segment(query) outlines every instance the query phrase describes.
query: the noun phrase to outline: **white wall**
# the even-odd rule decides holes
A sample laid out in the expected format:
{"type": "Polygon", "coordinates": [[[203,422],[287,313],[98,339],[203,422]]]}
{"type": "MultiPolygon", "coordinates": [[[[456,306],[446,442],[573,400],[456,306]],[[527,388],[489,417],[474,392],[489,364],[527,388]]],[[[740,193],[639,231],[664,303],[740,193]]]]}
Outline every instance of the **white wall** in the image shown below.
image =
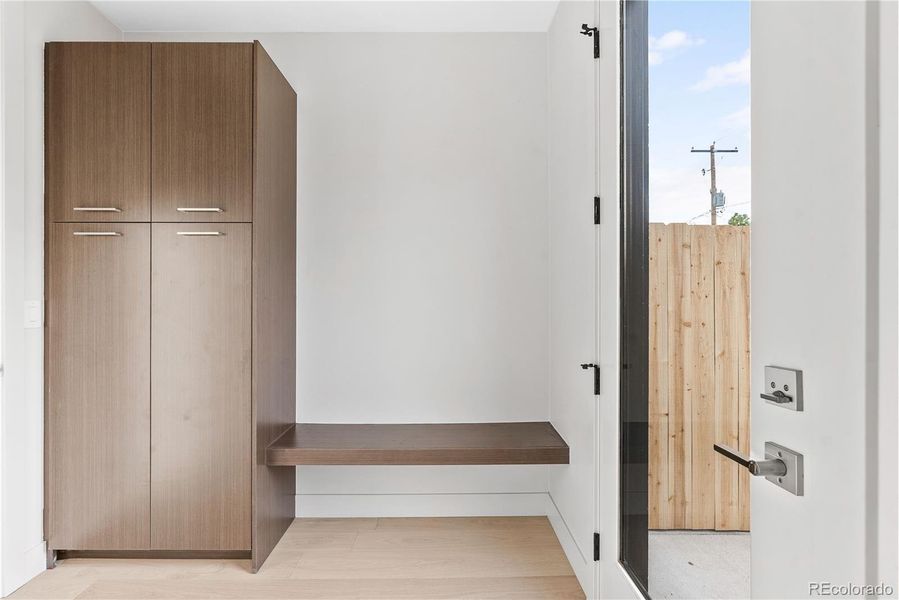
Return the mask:
{"type": "Polygon", "coordinates": [[[43,290],[43,43],[52,40],[120,40],[122,33],[86,2],[1,2],[0,7],[2,30],[3,175],[2,322],[2,354],[3,358],[1,426],[2,496],[2,593],[9,593],[42,569],[45,563],[42,521],[43,491],[43,421],[42,328],[23,328],[23,308],[25,300],[41,300],[43,290]]]}
{"type": "MultiPolygon", "coordinates": [[[[547,420],[548,270],[545,35],[540,33],[494,34],[134,34],[126,34],[128,40],[248,40],[258,37],[299,95],[298,218],[298,418],[307,422],[460,422],[547,420]]],[[[480,505],[470,495],[515,492],[504,499],[509,513],[533,511],[531,492],[546,493],[546,467],[303,467],[298,473],[298,514],[365,513],[384,503],[415,514],[446,510],[438,494],[467,494],[454,504],[463,512],[497,510],[494,497],[480,505]]]]}
{"type": "Polygon", "coordinates": [[[878,344],[877,385],[880,398],[877,417],[878,431],[878,507],[878,529],[881,533],[877,540],[877,576],[879,580],[899,582],[899,503],[899,465],[888,457],[899,457],[899,391],[899,269],[899,2],[882,2],[877,5],[876,17],[879,22],[877,66],[879,70],[878,111],[880,133],[878,141],[880,207],[871,226],[878,227],[879,265],[880,273],[878,295],[879,331],[878,344]]]}
{"type": "Polygon", "coordinates": [[[593,216],[597,163],[596,150],[596,86],[592,39],[578,34],[581,23],[595,23],[595,4],[590,0],[562,2],[550,27],[547,43],[549,103],[549,226],[551,243],[550,278],[550,414],[552,423],[571,447],[571,465],[550,469],[550,494],[557,511],[550,516],[568,557],[588,597],[593,596],[593,533],[595,529],[595,497],[596,457],[595,438],[597,398],[594,394],[593,371],[580,369],[579,364],[596,362],[596,227],[593,216]]]}
{"type": "MultiPolygon", "coordinates": [[[[895,145],[889,154],[892,164],[879,165],[877,44],[876,5],[856,2],[761,2],[752,5],[752,86],[753,190],[752,293],[753,452],[760,457],[765,440],[781,443],[805,454],[805,496],[797,499],[760,478],[752,478],[752,591],[754,597],[805,597],[810,582],[876,584],[884,572],[878,573],[878,546],[892,553],[892,584],[895,590],[895,495],[888,499],[893,509],[877,505],[880,489],[895,490],[895,379],[878,370],[895,373],[895,180],[879,195],[879,169],[895,177],[895,145]],[[804,372],[805,412],[797,413],[772,407],[757,399],[763,385],[762,372],[766,363],[799,368],[804,372]],[[893,451],[878,455],[878,409],[889,406],[893,421],[882,429],[893,441],[882,446],[893,451]],[[891,253],[883,256],[892,273],[878,265],[880,251],[891,253]],[[893,301],[890,306],[877,306],[880,295],[893,301]]],[[[895,128],[895,93],[891,104],[880,107],[895,128]]],[[[895,55],[888,80],[895,89],[895,55]]]]}

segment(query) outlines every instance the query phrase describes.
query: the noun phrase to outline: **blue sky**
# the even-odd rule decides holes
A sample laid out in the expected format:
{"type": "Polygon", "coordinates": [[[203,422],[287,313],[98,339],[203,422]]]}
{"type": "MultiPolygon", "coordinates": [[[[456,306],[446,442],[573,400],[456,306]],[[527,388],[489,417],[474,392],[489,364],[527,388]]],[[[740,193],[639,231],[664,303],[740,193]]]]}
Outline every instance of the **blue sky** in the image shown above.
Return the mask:
{"type": "Polygon", "coordinates": [[[718,222],[725,222],[735,212],[750,213],[749,58],[749,1],[694,2],[654,0],[649,5],[650,57],[649,83],[650,137],[650,219],[655,222],[709,223],[709,177],[702,175],[702,169],[708,167],[708,154],[690,154],[690,147],[706,148],[715,140],[719,149],[739,147],[739,154],[718,154],[718,189],[725,192],[728,206],[718,222]]]}

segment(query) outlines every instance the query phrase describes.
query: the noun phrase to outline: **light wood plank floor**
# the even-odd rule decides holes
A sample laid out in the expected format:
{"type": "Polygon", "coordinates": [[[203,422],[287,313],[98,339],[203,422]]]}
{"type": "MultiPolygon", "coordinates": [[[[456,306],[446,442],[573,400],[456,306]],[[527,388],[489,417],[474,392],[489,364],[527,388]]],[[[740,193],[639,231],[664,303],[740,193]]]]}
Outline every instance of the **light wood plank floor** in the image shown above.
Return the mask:
{"type": "Polygon", "coordinates": [[[228,599],[253,600],[276,599],[398,599],[467,598],[562,599],[585,598],[582,591],[546,517],[485,518],[296,519],[257,575],[249,574],[249,560],[69,559],[34,579],[10,597],[17,599],[106,599],[125,600],[148,599],[228,599]]]}

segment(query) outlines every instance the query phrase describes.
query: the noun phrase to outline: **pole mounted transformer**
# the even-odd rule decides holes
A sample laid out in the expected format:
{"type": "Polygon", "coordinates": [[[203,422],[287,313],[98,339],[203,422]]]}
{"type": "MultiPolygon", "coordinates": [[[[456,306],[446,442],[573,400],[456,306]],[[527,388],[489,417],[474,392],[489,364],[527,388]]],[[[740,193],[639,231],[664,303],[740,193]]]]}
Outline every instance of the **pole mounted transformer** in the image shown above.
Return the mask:
{"type": "MultiPolygon", "coordinates": [[[[699,149],[691,148],[691,153],[708,153],[710,156],[710,165],[709,170],[711,182],[710,183],[711,225],[717,225],[717,212],[725,207],[725,196],[723,192],[718,191],[716,181],[716,161],[715,157],[717,153],[738,153],[738,148],[728,149],[717,149],[714,141],[708,149],[699,149]]],[[[703,175],[707,171],[703,169],[703,175]]]]}

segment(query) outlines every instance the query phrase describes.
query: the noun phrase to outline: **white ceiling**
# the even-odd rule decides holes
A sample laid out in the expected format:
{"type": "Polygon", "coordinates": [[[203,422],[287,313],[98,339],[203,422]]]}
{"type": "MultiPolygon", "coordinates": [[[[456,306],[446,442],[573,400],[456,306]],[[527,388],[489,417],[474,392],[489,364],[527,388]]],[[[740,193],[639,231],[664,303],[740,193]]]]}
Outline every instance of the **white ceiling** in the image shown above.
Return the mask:
{"type": "Polygon", "coordinates": [[[178,0],[144,1],[104,0],[91,3],[119,28],[127,32],[149,31],[214,32],[518,32],[547,31],[560,0],[376,0],[226,1],[182,1],[178,0]]]}

